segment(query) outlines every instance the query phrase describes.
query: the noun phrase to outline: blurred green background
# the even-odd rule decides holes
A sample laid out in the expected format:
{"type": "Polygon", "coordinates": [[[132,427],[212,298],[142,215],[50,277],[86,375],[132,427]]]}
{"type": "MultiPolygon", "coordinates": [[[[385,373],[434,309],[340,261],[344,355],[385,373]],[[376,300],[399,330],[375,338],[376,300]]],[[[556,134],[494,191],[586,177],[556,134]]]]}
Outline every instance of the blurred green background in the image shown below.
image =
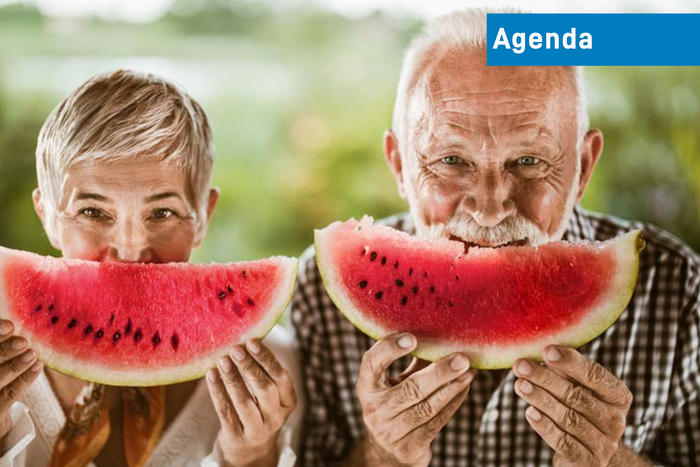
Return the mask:
{"type": "MultiPolygon", "coordinates": [[[[346,16],[303,2],[287,10],[244,0],[176,0],[165,15],[144,23],[109,21],[95,17],[63,18],[43,16],[33,5],[11,4],[0,7],[0,245],[54,255],[31,206],[31,192],[36,184],[33,150],[42,121],[67,93],[93,74],[120,67],[160,73],[182,84],[208,111],[214,129],[216,156],[214,180],[223,193],[206,242],[194,256],[196,261],[252,259],[274,254],[299,255],[312,240],[312,231],[335,220],[366,214],[382,217],[405,209],[381,153],[381,135],[389,123],[402,52],[422,23],[416,16],[380,13],[346,16]]],[[[658,224],[700,250],[700,67],[593,67],[586,70],[591,124],[604,130],[605,150],[583,203],[587,208],[658,224]]]]}

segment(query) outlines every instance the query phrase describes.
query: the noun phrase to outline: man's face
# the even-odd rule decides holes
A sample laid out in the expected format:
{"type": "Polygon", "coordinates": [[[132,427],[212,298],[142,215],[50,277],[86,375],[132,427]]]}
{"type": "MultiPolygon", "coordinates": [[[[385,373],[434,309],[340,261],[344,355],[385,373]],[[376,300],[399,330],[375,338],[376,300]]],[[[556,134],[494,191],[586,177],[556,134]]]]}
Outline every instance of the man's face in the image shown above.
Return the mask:
{"type": "MultiPolygon", "coordinates": [[[[47,212],[40,203],[40,194],[35,191],[35,204],[52,244],[63,252],[63,257],[99,261],[144,262],[162,263],[187,261],[206,230],[206,220],[201,219],[196,208],[186,175],[169,163],[148,161],[126,161],[122,162],[88,162],[77,164],[68,170],[62,188],[62,195],[52,212],[47,212]]],[[[208,209],[210,215],[216,202],[217,191],[211,191],[208,209]]]]}
{"type": "Polygon", "coordinates": [[[443,52],[429,63],[409,101],[407,108],[403,153],[394,159],[389,152],[397,147],[390,141],[385,147],[401,191],[408,200],[419,234],[446,237],[484,246],[539,244],[561,238],[574,205],[583,193],[579,180],[588,180],[592,166],[589,159],[590,140],[585,146],[584,176],[577,146],[576,93],[573,81],[565,69],[554,67],[486,67],[486,50],[453,50],[443,52]]]}

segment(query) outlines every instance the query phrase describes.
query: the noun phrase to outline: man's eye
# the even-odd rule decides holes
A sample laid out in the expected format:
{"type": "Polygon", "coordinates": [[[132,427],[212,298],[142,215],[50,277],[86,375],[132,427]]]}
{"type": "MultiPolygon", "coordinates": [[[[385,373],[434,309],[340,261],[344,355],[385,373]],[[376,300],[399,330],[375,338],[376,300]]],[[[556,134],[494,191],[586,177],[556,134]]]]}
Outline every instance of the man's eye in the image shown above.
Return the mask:
{"type": "Polygon", "coordinates": [[[86,208],[79,211],[79,214],[88,218],[96,219],[104,217],[104,213],[101,210],[93,208],[86,208]]]}
{"type": "Polygon", "coordinates": [[[518,164],[524,166],[532,166],[537,164],[541,161],[539,159],[533,156],[524,156],[518,159],[518,164]]]}
{"type": "Polygon", "coordinates": [[[457,156],[447,156],[442,158],[441,157],[441,162],[447,165],[454,165],[459,163],[461,159],[457,156]]]}
{"type": "Polygon", "coordinates": [[[169,209],[161,208],[163,209],[157,209],[153,211],[152,216],[153,218],[158,219],[165,219],[169,218],[174,215],[173,211],[169,209]]]}

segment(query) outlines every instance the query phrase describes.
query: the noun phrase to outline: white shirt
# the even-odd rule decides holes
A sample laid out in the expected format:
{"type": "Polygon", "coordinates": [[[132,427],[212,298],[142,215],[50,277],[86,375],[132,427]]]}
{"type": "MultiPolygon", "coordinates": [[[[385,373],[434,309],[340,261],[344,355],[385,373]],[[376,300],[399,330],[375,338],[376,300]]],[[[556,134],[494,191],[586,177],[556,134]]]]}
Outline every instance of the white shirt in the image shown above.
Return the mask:
{"type": "MultiPolygon", "coordinates": [[[[13,426],[4,441],[5,453],[0,459],[0,467],[41,467],[49,465],[55,442],[67,420],[46,375],[42,373],[25,393],[21,402],[15,402],[10,410],[13,426]]],[[[222,462],[222,455],[216,440],[220,425],[208,391],[206,381],[202,378],[186,404],[163,433],[145,467],[219,467],[222,462]]],[[[291,333],[280,326],[276,326],[264,341],[291,376],[296,388],[301,388],[301,370],[298,356],[291,333]]],[[[299,445],[299,431],[304,405],[303,394],[297,389],[298,406],[281,431],[277,441],[280,455],[278,467],[292,467],[297,459],[293,448],[299,445]]],[[[88,467],[97,467],[93,462],[88,467]]]]}

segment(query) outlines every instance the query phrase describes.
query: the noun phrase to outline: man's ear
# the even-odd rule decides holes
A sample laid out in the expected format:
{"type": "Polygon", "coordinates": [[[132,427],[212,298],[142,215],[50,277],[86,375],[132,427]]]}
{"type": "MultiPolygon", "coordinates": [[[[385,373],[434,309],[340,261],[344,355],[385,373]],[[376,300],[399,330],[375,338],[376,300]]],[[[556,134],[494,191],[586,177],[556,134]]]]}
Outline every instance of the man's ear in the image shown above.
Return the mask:
{"type": "Polygon", "coordinates": [[[60,243],[53,232],[52,225],[53,219],[51,214],[47,213],[43,202],[42,201],[42,195],[39,188],[35,188],[32,193],[32,198],[35,211],[41,222],[50,244],[56,249],[60,251],[60,243]]]}
{"type": "Polygon", "coordinates": [[[581,173],[577,201],[580,201],[584,194],[587,186],[589,182],[595,166],[603,151],[604,141],[602,132],[598,129],[590,129],[585,136],[581,148],[581,173]]]}
{"type": "Polygon", "coordinates": [[[196,248],[200,246],[205,236],[209,226],[214,211],[220,197],[220,189],[217,187],[212,187],[209,191],[207,202],[206,211],[206,220],[200,228],[199,233],[195,241],[194,247],[196,248]]]}
{"type": "Polygon", "coordinates": [[[402,168],[402,158],[399,149],[398,141],[395,135],[391,129],[387,129],[384,133],[383,140],[383,148],[385,159],[393,173],[397,186],[399,195],[404,199],[406,198],[402,168]]]}

